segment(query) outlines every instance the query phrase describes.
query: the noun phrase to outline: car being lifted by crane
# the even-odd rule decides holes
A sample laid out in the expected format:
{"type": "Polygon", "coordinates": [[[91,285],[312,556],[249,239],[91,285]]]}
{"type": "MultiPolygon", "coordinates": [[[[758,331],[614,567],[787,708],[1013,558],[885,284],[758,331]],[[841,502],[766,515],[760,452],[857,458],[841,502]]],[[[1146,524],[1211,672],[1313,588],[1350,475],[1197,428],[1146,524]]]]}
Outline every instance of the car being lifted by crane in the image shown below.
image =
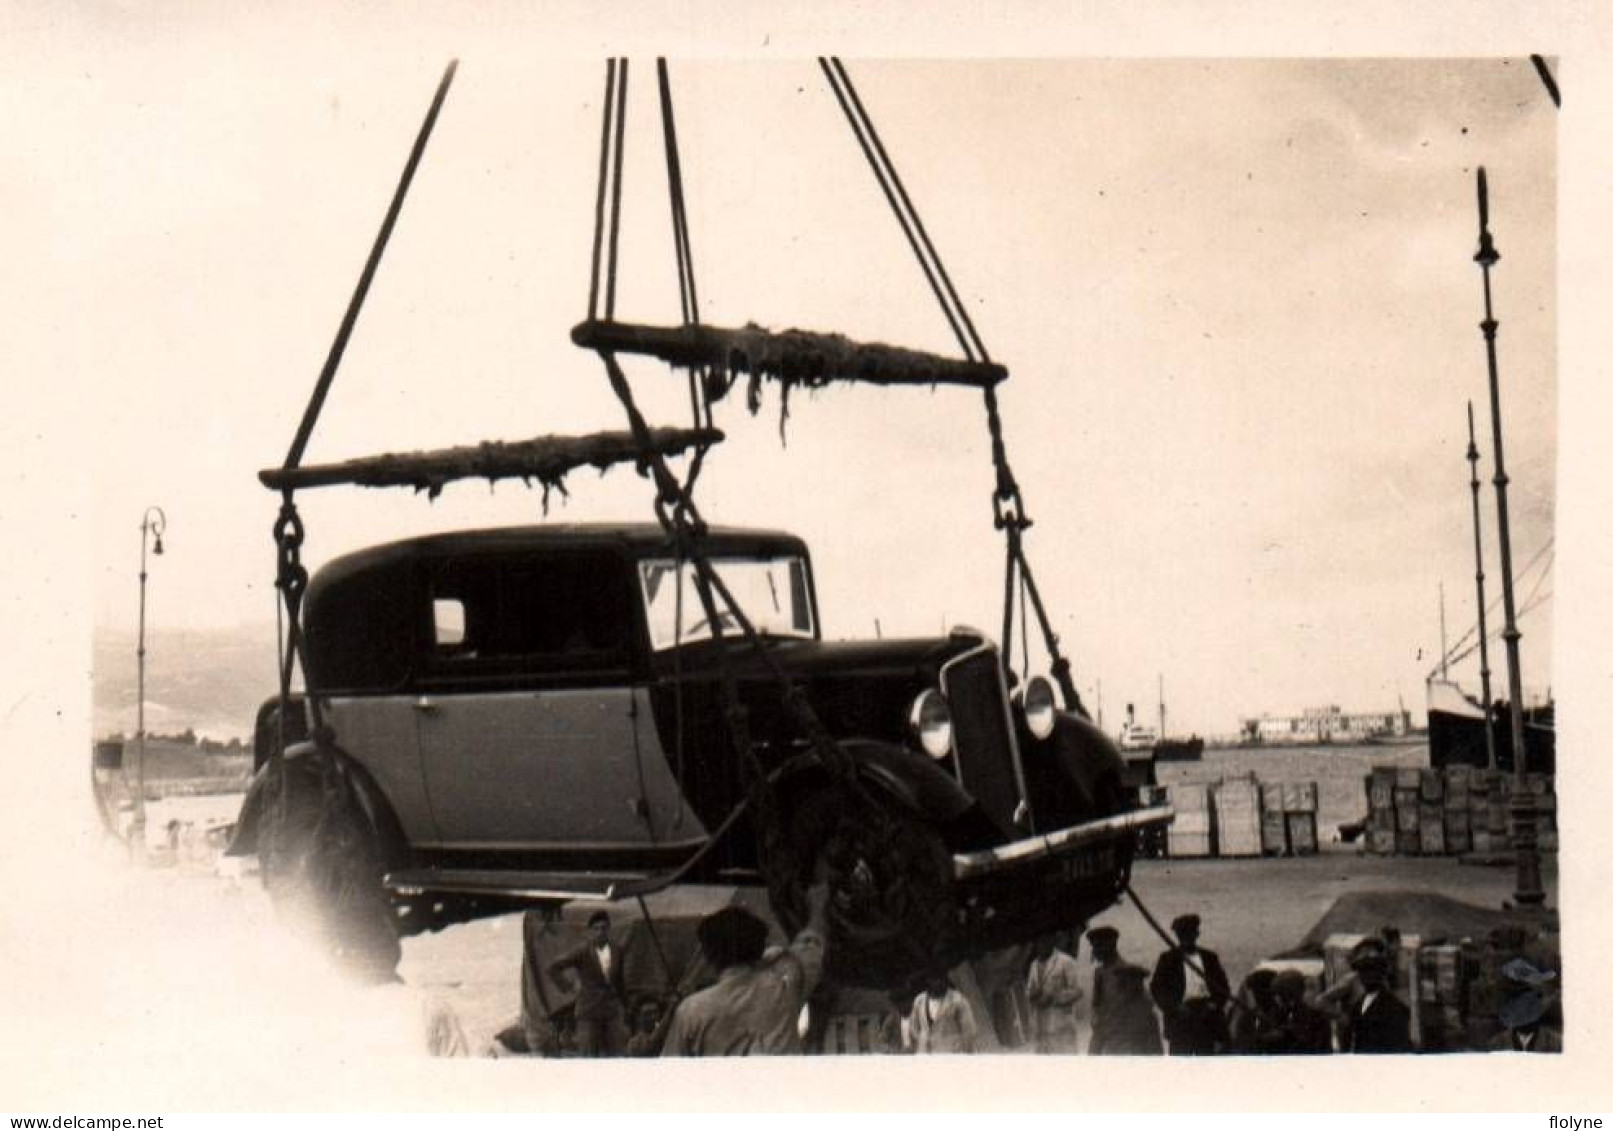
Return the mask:
{"type": "MultiPolygon", "coordinates": [[[[637,326],[614,319],[615,215],[627,62],[608,64],[598,231],[589,314],[572,339],[600,356],[630,430],[374,457],[309,467],[300,459],[373,270],[454,71],[447,72],[287,462],[260,477],[282,496],[278,580],[292,624],[279,692],[258,713],[256,774],[231,851],[257,853],[276,901],[305,913],[344,960],[381,977],[397,963],[400,936],[538,903],[633,900],[680,882],[764,886],[786,930],[803,921],[805,887],[817,877],[831,885],[829,973],[843,984],[903,990],[937,969],[1091,919],[1125,891],[1138,831],[1170,820],[1168,809],[1131,809],[1118,752],[1083,711],[1022,551],[1028,519],[1004,452],[994,389],[1007,375],[951,310],[964,361],[803,331],[722,330],[697,321],[665,67],[659,67],[684,302],[683,326],[637,326]],[[836,381],[975,387],[985,395],[997,478],[993,515],[1009,541],[1009,572],[1002,647],[972,628],[926,639],[826,642],[807,544],[789,533],[708,526],[691,491],[702,460],[720,439],[710,408],[740,377],[817,387],[836,381]],[[529,526],[425,536],[363,550],[327,563],[310,581],[300,562],[296,490],[335,484],[406,485],[436,493],[455,478],[517,476],[555,487],[572,468],[631,462],[655,484],[655,524],[529,526]],[[640,412],[618,354],[646,354],[689,373],[693,427],[652,428],[640,412]],[[1013,671],[1008,661],[1016,589],[1038,617],[1050,660],[1046,674],[1013,671]],[[293,695],[290,675],[300,661],[307,691],[293,695]],[[670,461],[689,458],[682,480],[670,461]]],[[[892,198],[906,199],[840,62],[822,66],[892,198]]]]}

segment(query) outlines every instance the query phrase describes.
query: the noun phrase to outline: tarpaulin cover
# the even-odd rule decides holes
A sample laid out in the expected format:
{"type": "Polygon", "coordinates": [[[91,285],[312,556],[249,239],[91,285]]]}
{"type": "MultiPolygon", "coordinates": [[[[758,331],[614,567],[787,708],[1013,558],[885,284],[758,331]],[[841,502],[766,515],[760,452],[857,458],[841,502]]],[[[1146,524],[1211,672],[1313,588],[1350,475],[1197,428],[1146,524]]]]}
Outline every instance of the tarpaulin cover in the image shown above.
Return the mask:
{"type": "Polygon", "coordinates": [[[1396,889],[1346,894],[1337,899],[1293,949],[1276,957],[1289,958],[1321,955],[1326,938],[1333,935],[1374,935],[1387,925],[1398,929],[1403,935],[1417,935],[1426,943],[1441,939],[1456,941],[1465,938],[1484,940],[1494,928],[1521,925],[1517,914],[1467,903],[1435,893],[1396,889]]]}

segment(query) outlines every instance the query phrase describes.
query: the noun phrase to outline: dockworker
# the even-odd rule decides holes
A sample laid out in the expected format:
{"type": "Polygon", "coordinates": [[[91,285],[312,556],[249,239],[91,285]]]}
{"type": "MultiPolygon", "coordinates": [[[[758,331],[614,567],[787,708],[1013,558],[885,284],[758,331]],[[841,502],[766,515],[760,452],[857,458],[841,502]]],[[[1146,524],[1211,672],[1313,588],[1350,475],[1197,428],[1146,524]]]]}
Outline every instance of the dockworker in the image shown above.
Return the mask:
{"type": "MultiPolygon", "coordinates": [[[[545,904],[523,914],[523,952],[521,985],[520,1050],[535,1055],[551,1057],[560,1055],[563,1043],[563,1032],[570,1028],[574,1007],[569,993],[549,972],[550,962],[568,951],[561,928],[559,904],[545,904]]],[[[516,1045],[512,1034],[510,1046],[516,1045]]]]}
{"type": "MultiPolygon", "coordinates": [[[[1031,1009],[1034,1049],[1039,1054],[1071,1054],[1080,1052],[1077,1007],[1084,995],[1079,984],[1080,969],[1075,956],[1056,945],[1052,935],[1036,940],[1026,979],[1026,994],[1031,1009]]],[[[1071,950],[1078,948],[1079,936],[1075,936],[1071,950]]]]}
{"type": "Polygon", "coordinates": [[[1118,950],[1118,930],[1103,925],[1087,933],[1094,966],[1092,1001],[1092,1035],[1087,1051],[1094,1055],[1159,1055],[1162,1051],[1157,1017],[1145,988],[1147,971],[1122,959],[1118,950]]]}
{"type": "Polygon", "coordinates": [[[1343,1040],[1344,1051],[1356,1053],[1401,1053],[1413,1051],[1410,1035],[1410,1011],[1389,988],[1390,964],[1384,949],[1377,947],[1358,948],[1350,961],[1362,993],[1360,1001],[1350,1007],[1343,1040]]]}
{"type": "Polygon", "coordinates": [[[1505,1028],[1488,1045],[1490,1051],[1508,1051],[1530,1053],[1559,1053],[1563,1051],[1561,1030],[1551,1023],[1560,997],[1555,971],[1542,970],[1525,958],[1516,958],[1504,966],[1503,973],[1512,987],[1510,994],[1500,1005],[1498,1018],[1505,1028]]]}
{"type": "Polygon", "coordinates": [[[738,906],[728,906],[702,919],[696,932],[704,958],[717,973],[717,982],[681,1001],[674,1010],[661,1050],[661,1056],[739,1056],[801,1053],[803,1046],[800,1024],[802,1011],[820,980],[825,957],[828,886],[820,883],[808,890],[808,921],[785,948],[767,953],[768,926],[750,911],[738,906]]]}
{"type": "Polygon", "coordinates": [[[1174,919],[1171,926],[1179,944],[1162,953],[1156,964],[1149,989],[1164,1019],[1166,1037],[1171,1055],[1212,1055],[1224,1051],[1227,1040],[1225,1012],[1230,996],[1230,986],[1218,956],[1214,952],[1198,947],[1201,921],[1196,914],[1185,914],[1174,919]]]}
{"type": "Polygon", "coordinates": [[[1245,979],[1232,1014],[1230,1025],[1230,1050],[1242,1054],[1259,1054],[1270,1051],[1267,1047],[1278,1024],[1277,1011],[1278,1004],[1274,992],[1276,972],[1268,968],[1257,968],[1245,979]]]}
{"type": "Polygon", "coordinates": [[[916,996],[903,1026],[903,1045],[909,1051],[920,1054],[966,1054],[975,1052],[978,1032],[973,1010],[965,996],[954,987],[945,973],[930,976],[924,990],[916,996]]]}
{"type": "Polygon", "coordinates": [[[626,1055],[630,1057],[654,1057],[659,1055],[671,1022],[672,1013],[661,1000],[653,995],[643,995],[635,1003],[630,1016],[631,1031],[626,1043],[626,1055]]]}
{"type": "Polygon", "coordinates": [[[588,918],[589,941],[549,964],[548,971],[556,979],[569,972],[577,981],[575,1016],[578,1053],[584,1056],[603,1057],[619,1056],[625,1049],[625,1002],[622,961],[611,941],[611,922],[608,913],[600,909],[588,918]]]}
{"type": "Polygon", "coordinates": [[[1275,1004],[1275,1027],[1267,1034],[1261,1051],[1272,1054],[1327,1054],[1332,1052],[1331,1026],[1325,1014],[1314,1008],[1306,1000],[1305,976],[1297,970],[1284,970],[1276,975],[1272,987],[1275,1004]]]}

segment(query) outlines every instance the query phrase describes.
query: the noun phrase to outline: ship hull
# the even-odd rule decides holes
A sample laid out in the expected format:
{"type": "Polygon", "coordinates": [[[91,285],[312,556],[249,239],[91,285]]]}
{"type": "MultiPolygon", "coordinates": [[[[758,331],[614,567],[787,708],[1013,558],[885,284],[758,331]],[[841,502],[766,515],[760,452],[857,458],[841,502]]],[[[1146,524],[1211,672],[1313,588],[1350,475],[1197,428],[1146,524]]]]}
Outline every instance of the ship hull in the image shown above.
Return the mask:
{"type": "MultiPolygon", "coordinates": [[[[1488,767],[1488,753],[1485,736],[1486,719],[1482,708],[1448,684],[1430,684],[1428,717],[1429,764],[1436,769],[1458,764],[1484,768],[1488,767]]],[[[1525,771],[1555,774],[1554,704],[1524,709],[1525,771]]],[[[1488,724],[1493,735],[1498,769],[1510,773],[1515,770],[1509,708],[1506,702],[1495,702],[1488,724]]]]}

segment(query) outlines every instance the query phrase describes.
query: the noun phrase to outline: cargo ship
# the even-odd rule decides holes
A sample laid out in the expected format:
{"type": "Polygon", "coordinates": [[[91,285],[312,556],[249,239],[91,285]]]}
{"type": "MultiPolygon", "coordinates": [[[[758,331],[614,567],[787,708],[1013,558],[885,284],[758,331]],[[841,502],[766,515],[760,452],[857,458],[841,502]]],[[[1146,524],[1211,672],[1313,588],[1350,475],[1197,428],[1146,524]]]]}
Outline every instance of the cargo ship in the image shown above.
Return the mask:
{"type": "MultiPolygon", "coordinates": [[[[1196,735],[1185,738],[1164,737],[1162,730],[1137,722],[1133,705],[1128,704],[1126,718],[1117,740],[1121,750],[1129,755],[1147,752],[1153,761],[1202,761],[1205,740],[1196,735]]],[[[1163,718],[1163,703],[1161,713],[1163,718]]]]}
{"type": "MultiPolygon", "coordinates": [[[[1432,678],[1427,681],[1429,762],[1436,769],[1453,765],[1488,766],[1488,752],[1485,735],[1486,717],[1483,707],[1451,680],[1432,678]]],[[[1555,774],[1555,709],[1554,700],[1523,708],[1525,769],[1530,772],[1555,774]]],[[[1509,703],[1501,699],[1492,704],[1488,722],[1494,744],[1497,769],[1511,773],[1514,769],[1509,703]]]]}

